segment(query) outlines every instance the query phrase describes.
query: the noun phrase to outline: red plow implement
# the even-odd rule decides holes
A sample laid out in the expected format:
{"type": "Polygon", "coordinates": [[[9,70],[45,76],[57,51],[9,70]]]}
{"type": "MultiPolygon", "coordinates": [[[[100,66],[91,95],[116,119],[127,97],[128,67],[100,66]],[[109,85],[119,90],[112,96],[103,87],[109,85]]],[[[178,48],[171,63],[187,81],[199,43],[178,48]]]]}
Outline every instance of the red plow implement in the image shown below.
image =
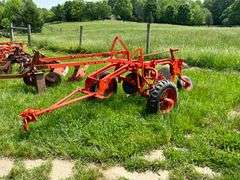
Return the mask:
{"type": "Polygon", "coordinates": [[[70,57],[46,58],[41,58],[41,61],[45,61],[47,62],[52,61],[61,62],[52,64],[51,63],[35,65],[36,69],[51,69],[51,70],[68,67],[75,67],[76,69],[75,74],[78,74],[78,69],[81,67],[100,64],[105,64],[105,66],[92,73],[86,78],[84,87],[78,88],[56,103],[45,109],[27,109],[20,114],[23,120],[23,126],[25,130],[29,130],[29,123],[36,122],[37,118],[47,113],[50,113],[58,109],[86,99],[93,98],[104,99],[108,98],[116,92],[118,87],[118,83],[122,83],[123,90],[128,94],[138,94],[147,98],[147,111],[154,113],[160,112],[163,113],[167,113],[173,110],[177,103],[178,99],[178,88],[182,88],[190,91],[192,87],[192,81],[181,73],[184,66],[183,60],[174,56],[177,49],[170,49],[170,58],[157,58],[156,55],[160,53],[158,52],[152,54],[144,55],[142,48],[137,49],[132,52],[130,52],[126,45],[118,35],[114,40],[111,48],[109,52],[88,54],[74,55],[70,58],[87,59],[82,61],[72,62],[62,62],[70,57]],[[120,45],[123,48],[120,51],[116,50],[116,45],[120,45]],[[163,66],[167,66],[167,72],[162,70],[163,66]]]}

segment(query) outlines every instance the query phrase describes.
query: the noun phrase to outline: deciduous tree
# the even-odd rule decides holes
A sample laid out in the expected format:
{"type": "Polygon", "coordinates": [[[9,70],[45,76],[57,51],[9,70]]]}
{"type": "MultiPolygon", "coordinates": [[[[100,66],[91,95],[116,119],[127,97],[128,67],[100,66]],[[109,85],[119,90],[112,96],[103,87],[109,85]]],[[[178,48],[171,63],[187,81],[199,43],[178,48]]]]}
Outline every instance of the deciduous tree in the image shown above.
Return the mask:
{"type": "Polygon", "coordinates": [[[165,9],[163,21],[166,23],[168,23],[172,24],[176,22],[176,11],[174,6],[170,5],[168,7],[167,5],[166,11],[165,9]]]}
{"type": "Polygon", "coordinates": [[[157,19],[157,9],[158,7],[157,0],[150,0],[146,1],[144,8],[145,20],[148,21],[153,21],[157,19]]]}
{"type": "Polygon", "coordinates": [[[189,25],[191,20],[191,10],[189,5],[187,4],[181,4],[178,9],[177,17],[176,20],[177,18],[177,23],[184,25],[189,25]]]}
{"type": "Polygon", "coordinates": [[[22,22],[24,26],[27,26],[29,23],[32,27],[32,30],[37,32],[41,31],[42,27],[44,23],[43,19],[41,17],[40,11],[37,7],[35,3],[34,4],[32,0],[24,0],[23,3],[23,5],[21,11],[22,22]]]}
{"type": "Polygon", "coordinates": [[[225,25],[240,25],[240,0],[236,0],[233,4],[224,11],[223,14],[221,18],[223,19],[222,23],[225,25]]]}
{"type": "Polygon", "coordinates": [[[132,16],[133,8],[130,0],[116,0],[115,3],[113,10],[114,15],[118,16],[123,20],[130,20],[132,16]]]}

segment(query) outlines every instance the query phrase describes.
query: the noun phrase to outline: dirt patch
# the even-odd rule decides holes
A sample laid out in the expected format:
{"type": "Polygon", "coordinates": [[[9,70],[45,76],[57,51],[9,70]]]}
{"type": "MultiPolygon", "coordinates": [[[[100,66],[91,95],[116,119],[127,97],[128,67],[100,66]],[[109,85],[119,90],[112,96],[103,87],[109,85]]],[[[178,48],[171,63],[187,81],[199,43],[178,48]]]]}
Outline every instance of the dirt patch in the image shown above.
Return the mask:
{"type": "Polygon", "coordinates": [[[62,160],[53,160],[52,165],[52,170],[50,175],[50,179],[53,180],[58,180],[68,178],[72,176],[73,176],[73,171],[74,163],[72,161],[62,160]]]}
{"type": "Polygon", "coordinates": [[[220,174],[215,172],[211,169],[208,167],[199,167],[195,166],[195,169],[197,173],[201,174],[210,178],[213,179],[216,177],[219,177],[220,175],[220,174]]]}
{"type": "Polygon", "coordinates": [[[7,176],[10,172],[14,164],[14,161],[13,161],[9,159],[3,159],[5,158],[1,159],[0,160],[0,177],[2,177],[7,176]]]}
{"type": "Polygon", "coordinates": [[[23,161],[25,168],[29,170],[33,169],[40,166],[44,163],[45,163],[45,161],[40,159],[36,160],[27,160],[23,161]]]}
{"type": "Polygon", "coordinates": [[[192,139],[193,137],[193,135],[191,134],[186,134],[185,137],[187,139],[192,139]]]}
{"type": "Polygon", "coordinates": [[[162,161],[166,160],[165,159],[165,158],[164,154],[162,150],[155,150],[153,151],[148,154],[144,156],[144,159],[151,162],[159,160],[162,161]]]}
{"type": "Polygon", "coordinates": [[[168,180],[169,178],[169,172],[165,170],[160,170],[156,173],[159,175],[159,179],[164,180],[168,180]]]}
{"type": "Polygon", "coordinates": [[[174,147],[174,150],[184,152],[189,152],[189,150],[185,148],[174,147]]]}
{"type": "Polygon", "coordinates": [[[228,117],[230,118],[234,118],[232,119],[240,117],[240,106],[239,106],[237,107],[233,110],[228,113],[228,117]]]}
{"type": "Polygon", "coordinates": [[[240,131],[236,129],[234,129],[234,132],[238,134],[240,134],[240,131]]]}
{"type": "Polygon", "coordinates": [[[113,167],[103,171],[102,171],[104,178],[104,179],[109,180],[117,180],[120,178],[126,178],[130,180],[144,180],[148,179],[155,180],[167,180],[169,179],[169,175],[168,171],[160,171],[156,173],[155,173],[151,171],[147,171],[142,173],[134,172],[128,172],[125,168],[121,167],[113,167]]]}
{"type": "Polygon", "coordinates": [[[240,112],[238,112],[234,110],[234,111],[229,112],[228,115],[229,118],[234,119],[240,117],[240,112]]]}

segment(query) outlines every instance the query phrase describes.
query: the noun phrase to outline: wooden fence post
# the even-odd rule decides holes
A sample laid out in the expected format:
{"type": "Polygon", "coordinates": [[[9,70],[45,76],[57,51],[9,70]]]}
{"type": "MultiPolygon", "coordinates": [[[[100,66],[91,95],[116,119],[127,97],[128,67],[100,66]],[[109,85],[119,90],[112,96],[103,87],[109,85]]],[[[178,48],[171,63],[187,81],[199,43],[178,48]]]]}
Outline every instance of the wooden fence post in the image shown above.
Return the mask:
{"type": "Polygon", "coordinates": [[[80,34],[79,45],[80,49],[82,47],[83,33],[83,26],[80,26],[80,34]]]}
{"type": "Polygon", "coordinates": [[[14,30],[13,23],[11,23],[10,28],[10,35],[11,37],[10,36],[12,43],[14,40],[14,30]]]}
{"type": "Polygon", "coordinates": [[[146,47],[146,54],[149,54],[150,52],[150,43],[151,45],[150,40],[150,33],[151,23],[147,23],[147,34],[146,47]]]}
{"type": "Polygon", "coordinates": [[[150,43],[151,39],[150,36],[151,38],[151,24],[154,20],[152,11],[150,11],[148,15],[147,31],[147,35],[146,46],[146,54],[149,54],[150,52],[151,46],[150,48],[151,45],[151,41],[150,43]]]}
{"type": "Polygon", "coordinates": [[[31,46],[31,25],[29,23],[27,28],[28,32],[28,45],[31,46]]]}

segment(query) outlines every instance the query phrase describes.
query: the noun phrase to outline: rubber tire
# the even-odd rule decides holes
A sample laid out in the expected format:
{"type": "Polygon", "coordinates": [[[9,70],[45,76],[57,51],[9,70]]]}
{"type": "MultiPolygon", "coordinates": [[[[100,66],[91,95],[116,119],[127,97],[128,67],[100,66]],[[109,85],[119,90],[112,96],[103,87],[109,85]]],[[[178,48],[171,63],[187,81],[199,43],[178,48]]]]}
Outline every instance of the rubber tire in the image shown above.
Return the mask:
{"type": "Polygon", "coordinates": [[[36,82],[36,80],[34,76],[35,75],[31,75],[27,76],[24,76],[23,79],[24,83],[28,86],[35,86],[36,82]]]}
{"type": "Polygon", "coordinates": [[[163,81],[159,81],[149,92],[149,95],[147,103],[147,111],[150,113],[156,113],[160,111],[160,98],[165,91],[166,90],[170,88],[171,89],[174,91],[176,98],[174,106],[175,107],[177,103],[178,96],[178,92],[177,88],[175,84],[168,80],[161,80],[163,81]]]}
{"type": "Polygon", "coordinates": [[[46,86],[48,87],[52,87],[56,86],[60,84],[62,80],[61,77],[62,76],[54,72],[49,72],[45,77],[46,86]]]}
{"type": "MultiPolygon", "coordinates": [[[[137,82],[136,82],[136,86],[131,86],[133,85],[129,84],[125,79],[122,84],[122,87],[125,93],[131,95],[137,93],[138,89],[137,84],[137,82]]],[[[131,73],[127,75],[126,78],[129,79],[133,79],[133,80],[137,81],[138,75],[136,74],[138,73],[131,73]]],[[[142,80],[141,79],[140,77],[140,84],[142,80]]]]}

